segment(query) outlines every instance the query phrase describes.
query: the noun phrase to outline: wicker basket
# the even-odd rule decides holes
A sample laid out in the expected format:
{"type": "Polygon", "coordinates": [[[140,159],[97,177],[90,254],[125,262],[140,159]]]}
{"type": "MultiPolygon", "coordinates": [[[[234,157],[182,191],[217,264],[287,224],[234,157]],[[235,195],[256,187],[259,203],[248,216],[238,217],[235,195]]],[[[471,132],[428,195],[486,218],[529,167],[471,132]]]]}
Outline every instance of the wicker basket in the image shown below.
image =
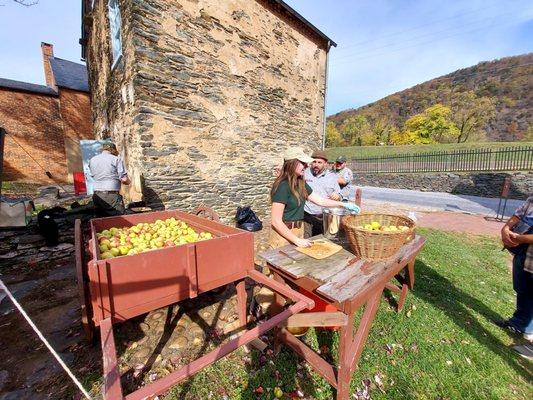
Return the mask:
{"type": "Polygon", "coordinates": [[[351,215],[343,218],[342,224],[352,251],[358,256],[364,259],[374,260],[385,259],[391,256],[405,243],[409,241],[414,237],[415,225],[414,221],[404,216],[384,214],[368,213],[369,214],[351,215]],[[402,225],[410,227],[408,230],[400,231],[371,231],[356,227],[368,224],[374,221],[378,222],[381,226],[400,226],[402,225]]]}

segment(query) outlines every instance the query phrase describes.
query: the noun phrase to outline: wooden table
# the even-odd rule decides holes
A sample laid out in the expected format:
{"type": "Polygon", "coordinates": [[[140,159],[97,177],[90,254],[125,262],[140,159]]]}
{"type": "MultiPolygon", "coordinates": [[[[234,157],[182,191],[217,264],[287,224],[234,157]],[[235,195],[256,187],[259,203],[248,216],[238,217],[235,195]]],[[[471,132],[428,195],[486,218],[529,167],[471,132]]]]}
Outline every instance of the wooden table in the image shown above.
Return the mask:
{"type": "MultiPolygon", "coordinates": [[[[417,235],[412,241],[404,245],[395,255],[384,261],[369,262],[361,260],[345,249],[325,259],[320,260],[314,259],[297,251],[293,245],[289,245],[261,253],[259,256],[266,260],[277,281],[289,283],[313,293],[322,300],[336,307],[338,312],[322,312],[300,313],[289,318],[286,326],[338,326],[340,335],[338,365],[334,367],[326,361],[317,353],[284,328],[277,328],[276,333],[277,341],[285,343],[304,359],[333,386],[337,389],[337,400],[348,400],[351,377],[356,368],[373,321],[379,305],[383,290],[387,288],[399,293],[398,312],[403,308],[408,290],[414,286],[414,265],[415,259],[425,243],[425,239],[417,235]],[[354,334],[354,313],[364,305],[364,312],[354,334]],[[394,278],[398,283],[392,282],[394,278]]],[[[282,296],[276,295],[276,304],[279,310],[286,301],[282,296]]],[[[310,239],[323,238],[319,236],[310,239]]]]}

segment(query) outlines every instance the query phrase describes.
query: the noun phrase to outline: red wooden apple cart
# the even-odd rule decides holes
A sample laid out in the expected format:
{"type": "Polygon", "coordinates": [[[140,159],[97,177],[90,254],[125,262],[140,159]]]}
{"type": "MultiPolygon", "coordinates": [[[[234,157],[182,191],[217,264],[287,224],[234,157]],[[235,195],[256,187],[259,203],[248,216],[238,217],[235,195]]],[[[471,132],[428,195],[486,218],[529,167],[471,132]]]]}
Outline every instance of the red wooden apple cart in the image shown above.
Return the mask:
{"type": "Polygon", "coordinates": [[[76,263],[84,329],[88,337],[92,338],[94,329],[99,326],[103,356],[104,384],[103,392],[106,399],[142,399],[162,393],[233,351],[257,338],[298,312],[314,306],[313,301],[286,286],[267,277],[254,269],[254,255],[253,234],[217,222],[179,211],[163,211],[94,219],[90,221],[89,260],[84,261],[84,244],[80,220],[75,222],[76,263]],[[243,334],[176,371],[127,395],[122,390],[113,334],[113,324],[118,323],[170,304],[195,297],[202,293],[235,282],[237,291],[239,323],[241,328],[246,325],[246,295],[244,283],[245,277],[267,286],[276,292],[293,300],[293,304],[267,321],[249,330],[245,330],[243,334]],[[138,254],[101,260],[96,233],[114,227],[121,227],[167,219],[172,217],[183,221],[196,231],[210,232],[214,238],[198,242],[163,248],[138,254]]]}

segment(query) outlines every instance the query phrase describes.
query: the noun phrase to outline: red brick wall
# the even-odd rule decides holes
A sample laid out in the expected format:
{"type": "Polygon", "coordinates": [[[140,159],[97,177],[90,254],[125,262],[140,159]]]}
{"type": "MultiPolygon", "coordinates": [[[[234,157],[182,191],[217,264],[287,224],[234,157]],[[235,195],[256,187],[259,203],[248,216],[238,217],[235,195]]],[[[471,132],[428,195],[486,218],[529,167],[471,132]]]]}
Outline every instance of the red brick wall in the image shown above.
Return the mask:
{"type": "Polygon", "coordinates": [[[59,111],[59,102],[57,97],[13,91],[0,88],[0,124],[6,131],[4,159],[4,181],[16,181],[39,182],[49,184],[53,183],[37,163],[41,165],[57,179],[62,181],[66,180],[66,168],[65,159],[63,129],[59,111]],[[17,142],[26,150],[21,149],[17,142]]]}

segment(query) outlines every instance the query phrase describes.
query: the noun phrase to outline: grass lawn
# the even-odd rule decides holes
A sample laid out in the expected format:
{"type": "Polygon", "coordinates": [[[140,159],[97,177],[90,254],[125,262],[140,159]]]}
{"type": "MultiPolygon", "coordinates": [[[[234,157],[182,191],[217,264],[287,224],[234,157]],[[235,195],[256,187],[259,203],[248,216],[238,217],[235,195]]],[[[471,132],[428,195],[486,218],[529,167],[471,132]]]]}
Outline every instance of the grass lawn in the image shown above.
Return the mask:
{"type": "Polygon", "coordinates": [[[332,159],[344,154],[347,158],[357,157],[391,156],[412,153],[418,153],[442,151],[464,150],[485,149],[494,149],[514,147],[522,147],[533,146],[533,142],[468,142],[470,143],[450,144],[420,145],[386,146],[365,146],[337,147],[327,148],[326,153],[332,159]]]}
{"type": "MultiPolygon", "coordinates": [[[[533,371],[532,364],[514,354],[510,347],[514,342],[524,340],[512,336],[491,323],[492,319],[509,316],[513,312],[515,299],[507,264],[508,259],[497,240],[491,238],[468,236],[424,229],[418,231],[427,238],[427,243],[416,263],[416,277],[415,288],[408,296],[405,310],[398,315],[394,310],[394,302],[382,301],[360,362],[352,380],[352,398],[369,398],[353,394],[367,386],[372,399],[533,399],[533,371]]],[[[307,399],[333,399],[334,395],[329,385],[296,357],[294,353],[285,349],[277,357],[270,355],[263,356],[254,350],[250,355],[240,350],[205,370],[167,394],[164,399],[274,399],[274,387],[280,387],[284,391],[283,399],[290,399],[289,392],[300,389],[307,399]],[[265,390],[261,396],[253,391],[260,386],[265,390]]],[[[306,340],[318,350],[319,344],[329,357],[336,357],[337,335],[331,332],[310,330],[306,340]]]]}

